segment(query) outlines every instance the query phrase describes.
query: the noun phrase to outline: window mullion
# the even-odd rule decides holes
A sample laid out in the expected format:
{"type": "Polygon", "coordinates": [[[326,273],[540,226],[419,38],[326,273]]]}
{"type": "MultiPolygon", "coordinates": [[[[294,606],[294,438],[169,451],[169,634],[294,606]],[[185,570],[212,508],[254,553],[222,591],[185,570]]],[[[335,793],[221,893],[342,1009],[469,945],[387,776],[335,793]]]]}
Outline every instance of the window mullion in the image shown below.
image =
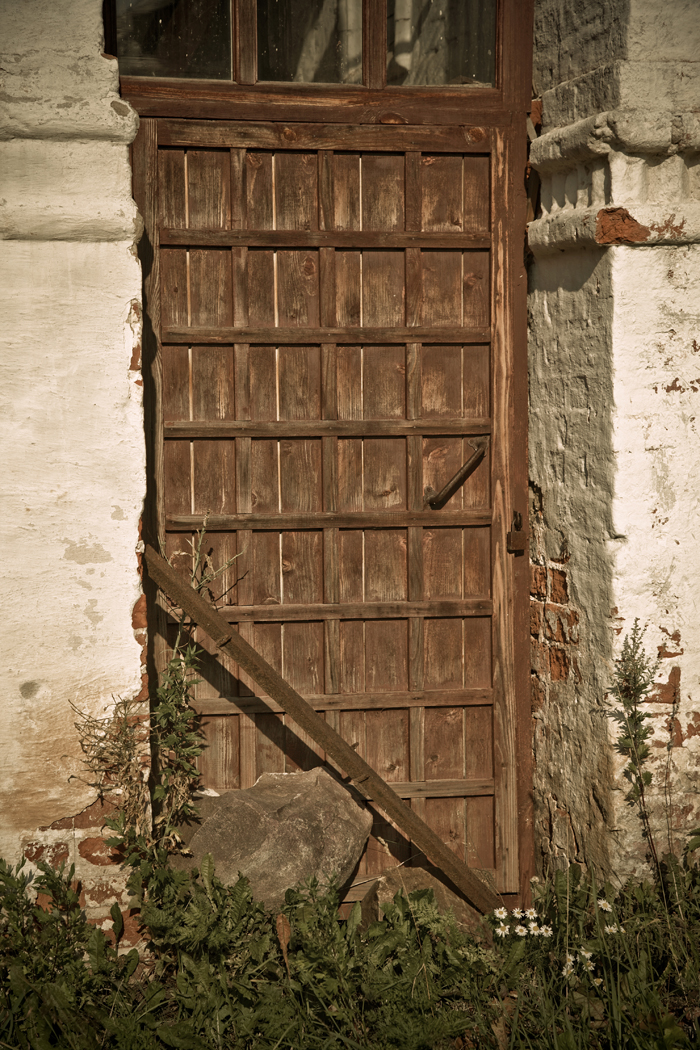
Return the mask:
{"type": "Polygon", "coordinates": [[[386,86],[386,66],[387,44],[386,38],[387,16],[387,9],[386,0],[363,0],[363,59],[364,83],[368,88],[381,89],[386,86]]]}

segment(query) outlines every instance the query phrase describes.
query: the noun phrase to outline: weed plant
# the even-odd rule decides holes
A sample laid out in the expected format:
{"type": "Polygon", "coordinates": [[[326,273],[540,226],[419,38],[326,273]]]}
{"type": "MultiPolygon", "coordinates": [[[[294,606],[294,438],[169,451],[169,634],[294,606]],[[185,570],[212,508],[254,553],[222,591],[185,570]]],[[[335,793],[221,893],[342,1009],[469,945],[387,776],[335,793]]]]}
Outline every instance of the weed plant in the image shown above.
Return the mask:
{"type": "Polygon", "coordinates": [[[700,874],[687,858],[666,873],[669,913],[654,883],[631,884],[616,892],[610,884],[599,886],[575,865],[533,888],[535,901],[529,912],[500,910],[488,919],[480,941],[461,934],[449,915],[440,915],[431,890],[396,895],[379,920],[363,929],[357,904],[347,921],[339,921],[335,886],[322,890],[316,881],[288,892],[282,914],[275,916],[253,900],[245,878],[228,888],[217,879],[209,857],[190,874],[166,868],[149,878],[141,917],[150,943],[140,962],[135,950],[120,956],[121,915],[115,905],[112,939],[89,924],[80,910],[71,870],[55,872],[44,864],[35,882],[22,870],[0,865],[3,906],[0,928],[0,1047],[93,1049],[97,1047],[259,1050],[320,1050],[331,1048],[378,1050],[537,1047],[629,1050],[699,1046],[700,874]],[[30,899],[32,888],[44,894],[42,907],[30,899]]]}
{"type": "MultiPolygon", "coordinates": [[[[364,924],[359,903],[344,922],[339,919],[337,886],[320,887],[316,879],[287,892],[285,907],[276,916],[254,900],[244,877],[228,888],[217,878],[210,855],[189,873],[168,866],[168,853],[181,848],[175,826],[193,814],[192,787],[198,781],[195,760],[201,747],[190,704],[197,658],[182,624],[173,656],[155,699],[151,725],[158,761],[152,829],[134,818],[127,806],[108,820],[111,845],[119,849],[128,868],[133,907],[139,908],[146,949],[119,951],[124,919],[115,903],[109,935],[89,923],[82,910],[73,868],[55,870],[40,861],[35,873],[0,862],[0,1050],[163,1050],[440,1050],[546,1048],[561,1050],[667,1050],[700,1046],[700,872],[694,858],[700,846],[700,828],[692,830],[682,858],[657,856],[647,809],[647,718],[639,704],[650,688],[656,670],[644,653],[637,622],[616,663],[612,716],[622,729],[616,749],[627,758],[628,801],[638,812],[654,878],[616,888],[573,865],[532,886],[533,906],[526,911],[501,908],[484,920],[482,936],[463,935],[449,914],[440,914],[430,889],[397,894],[374,923],[364,924]]],[[[120,708],[119,725],[107,738],[105,788],[119,784],[122,757],[131,771],[138,766],[140,740],[118,740],[119,735],[142,734],[142,724],[120,708]]],[[[100,783],[100,726],[93,727],[89,769],[100,783]]],[[[194,549],[196,566],[201,561],[202,535],[194,549]]]]}

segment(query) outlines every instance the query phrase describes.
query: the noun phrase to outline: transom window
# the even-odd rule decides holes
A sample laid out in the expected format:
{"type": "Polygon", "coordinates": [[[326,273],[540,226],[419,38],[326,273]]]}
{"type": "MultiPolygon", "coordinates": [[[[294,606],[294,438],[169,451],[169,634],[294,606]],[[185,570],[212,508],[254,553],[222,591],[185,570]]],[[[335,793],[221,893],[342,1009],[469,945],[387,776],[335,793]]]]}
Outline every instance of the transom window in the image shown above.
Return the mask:
{"type": "Polygon", "coordinates": [[[369,74],[370,50],[376,54],[379,40],[385,56],[385,84],[390,87],[453,86],[493,87],[496,81],[497,0],[111,0],[111,22],[121,75],[127,76],[204,79],[245,83],[265,82],[299,84],[368,85],[377,79],[369,74]]]}

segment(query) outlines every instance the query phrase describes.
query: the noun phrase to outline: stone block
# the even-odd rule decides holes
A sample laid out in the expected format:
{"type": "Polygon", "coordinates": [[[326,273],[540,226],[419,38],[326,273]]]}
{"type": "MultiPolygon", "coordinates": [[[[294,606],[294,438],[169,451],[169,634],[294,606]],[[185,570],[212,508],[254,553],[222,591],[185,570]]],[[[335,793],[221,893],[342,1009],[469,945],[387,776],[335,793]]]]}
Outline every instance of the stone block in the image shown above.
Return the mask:
{"type": "Polygon", "coordinates": [[[186,868],[199,863],[204,855],[212,854],[218,877],[227,885],[234,884],[240,873],[249,878],[253,895],[272,909],[279,909],[284,901],[285,891],[312,875],[325,882],[333,875],[338,876],[341,885],[349,878],[361,855],[371,830],[372,818],[368,810],[358,804],[348,790],[323,769],[316,768],[307,772],[263,774],[252,788],[232,791],[217,798],[208,798],[206,806],[207,818],[191,837],[189,845],[193,858],[172,857],[174,867],[186,868]]]}

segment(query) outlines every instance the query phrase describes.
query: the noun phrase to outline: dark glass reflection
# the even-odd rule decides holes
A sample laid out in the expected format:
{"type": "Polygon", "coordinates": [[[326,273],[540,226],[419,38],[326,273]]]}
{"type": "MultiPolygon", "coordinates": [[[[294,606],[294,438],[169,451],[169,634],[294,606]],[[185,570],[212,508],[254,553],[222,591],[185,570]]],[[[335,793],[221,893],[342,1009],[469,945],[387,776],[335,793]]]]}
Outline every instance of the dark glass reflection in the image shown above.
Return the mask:
{"type": "Polygon", "coordinates": [[[387,47],[387,84],[392,85],[464,85],[492,86],[495,82],[496,0],[388,0],[387,47]]]}
{"type": "Polygon", "coordinates": [[[362,0],[257,0],[258,66],[258,81],[278,81],[357,84],[362,83],[362,0]]]}
{"type": "Polygon", "coordinates": [[[222,79],[231,79],[231,25],[230,0],[116,0],[117,46],[120,74],[125,75],[222,79]]]}

